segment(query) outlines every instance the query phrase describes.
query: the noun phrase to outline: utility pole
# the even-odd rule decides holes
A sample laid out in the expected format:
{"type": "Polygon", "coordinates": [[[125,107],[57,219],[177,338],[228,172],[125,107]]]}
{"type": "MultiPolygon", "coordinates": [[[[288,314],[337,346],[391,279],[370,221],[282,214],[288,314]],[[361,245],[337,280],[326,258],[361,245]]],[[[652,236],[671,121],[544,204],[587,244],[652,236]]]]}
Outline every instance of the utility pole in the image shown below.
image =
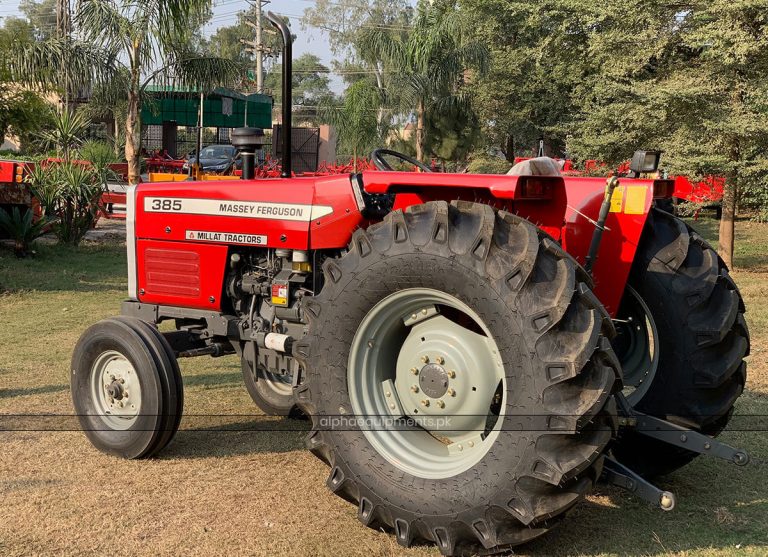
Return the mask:
{"type": "Polygon", "coordinates": [[[242,42],[250,46],[249,50],[255,53],[256,57],[256,93],[263,93],[263,80],[264,76],[263,67],[263,61],[264,53],[268,51],[263,42],[262,15],[263,6],[270,3],[269,0],[254,0],[253,4],[256,10],[256,21],[253,22],[246,18],[246,24],[255,29],[255,41],[247,41],[243,40],[242,42]]]}
{"type": "Polygon", "coordinates": [[[263,58],[262,51],[263,47],[262,38],[262,0],[256,0],[256,9],[257,13],[256,20],[256,40],[258,52],[257,51],[256,62],[257,93],[262,93],[263,89],[263,58]]]}

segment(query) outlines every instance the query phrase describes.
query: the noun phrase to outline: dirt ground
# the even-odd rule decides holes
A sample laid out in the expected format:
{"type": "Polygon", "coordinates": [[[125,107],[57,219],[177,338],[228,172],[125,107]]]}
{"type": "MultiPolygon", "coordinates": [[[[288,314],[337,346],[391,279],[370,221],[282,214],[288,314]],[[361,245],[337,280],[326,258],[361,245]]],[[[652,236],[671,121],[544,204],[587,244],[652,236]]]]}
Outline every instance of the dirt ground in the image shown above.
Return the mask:
{"type": "MultiPolygon", "coordinates": [[[[357,521],[355,508],[326,490],[327,467],[302,448],[306,422],[263,418],[253,406],[241,382],[238,362],[232,358],[183,360],[186,415],[175,441],[156,460],[124,461],[98,453],[79,431],[49,431],[53,429],[74,429],[74,420],[66,417],[44,418],[45,414],[72,414],[67,367],[76,339],[89,324],[117,312],[126,288],[123,246],[110,235],[75,249],[42,244],[36,258],[17,262],[9,249],[0,246],[0,429],[22,429],[26,431],[0,431],[0,555],[273,555],[340,556],[439,555],[432,545],[402,549],[390,534],[365,528],[357,521]]],[[[681,556],[768,555],[768,441],[765,434],[768,411],[768,367],[765,362],[768,316],[768,225],[739,223],[735,277],[746,301],[752,338],[748,390],[738,403],[735,426],[723,434],[723,440],[749,450],[753,460],[745,469],[717,460],[701,459],[659,482],[678,496],[678,506],[672,513],[663,513],[617,490],[604,487],[569,514],[562,525],[547,536],[518,549],[517,554],[539,556],[677,555],[681,556]]],[[[695,224],[711,239],[715,224],[706,220],[695,224]]]]}

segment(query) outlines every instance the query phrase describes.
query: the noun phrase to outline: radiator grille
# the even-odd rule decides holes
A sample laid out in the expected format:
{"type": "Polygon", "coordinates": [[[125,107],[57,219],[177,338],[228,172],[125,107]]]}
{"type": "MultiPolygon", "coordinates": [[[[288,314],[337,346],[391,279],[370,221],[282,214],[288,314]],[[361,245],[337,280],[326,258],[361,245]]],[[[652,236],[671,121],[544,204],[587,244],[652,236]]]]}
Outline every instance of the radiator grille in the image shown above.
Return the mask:
{"type": "Polygon", "coordinates": [[[145,273],[145,286],[147,293],[179,296],[197,298],[200,294],[200,259],[198,253],[190,251],[173,250],[150,248],[144,251],[145,273]]]}

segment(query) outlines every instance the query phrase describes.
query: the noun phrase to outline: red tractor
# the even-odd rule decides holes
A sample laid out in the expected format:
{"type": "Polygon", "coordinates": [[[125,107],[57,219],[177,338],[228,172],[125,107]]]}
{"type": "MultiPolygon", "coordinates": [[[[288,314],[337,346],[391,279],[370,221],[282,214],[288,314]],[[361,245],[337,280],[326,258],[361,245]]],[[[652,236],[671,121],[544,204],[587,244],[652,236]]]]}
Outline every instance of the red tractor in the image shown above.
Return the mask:
{"type": "MultiPolygon", "coordinates": [[[[176,359],[189,356],[237,354],[251,398],[268,415],[303,413],[312,420],[307,447],[330,466],[329,489],[358,506],[360,522],[391,530],[401,545],[432,540],[445,555],[500,551],[546,533],[602,478],[670,511],[675,497],[647,479],[677,469],[701,453],[746,465],[748,455],[713,439],[726,427],[745,382],[749,338],[740,293],[714,250],[681,220],[654,207],[655,201],[672,195],[670,180],[564,177],[540,158],[510,176],[435,173],[404,155],[378,149],[372,156],[379,170],[336,176],[290,177],[290,136],[284,135],[282,178],[252,180],[254,153],[263,136],[247,127],[232,134],[244,157],[243,181],[141,184],[127,194],[129,296],[119,316],[96,323],[83,334],[73,353],[71,382],[74,404],[86,435],[98,449],[129,459],[151,457],[170,443],[182,418],[182,379],[176,359]],[[391,172],[388,155],[420,167],[422,172],[391,172]],[[160,333],[157,324],[173,320],[176,331],[160,333]]],[[[284,39],[283,127],[290,131],[291,35],[282,20],[268,15],[284,39]]],[[[659,157],[639,152],[631,165],[637,173],[653,171],[659,157]]]]}

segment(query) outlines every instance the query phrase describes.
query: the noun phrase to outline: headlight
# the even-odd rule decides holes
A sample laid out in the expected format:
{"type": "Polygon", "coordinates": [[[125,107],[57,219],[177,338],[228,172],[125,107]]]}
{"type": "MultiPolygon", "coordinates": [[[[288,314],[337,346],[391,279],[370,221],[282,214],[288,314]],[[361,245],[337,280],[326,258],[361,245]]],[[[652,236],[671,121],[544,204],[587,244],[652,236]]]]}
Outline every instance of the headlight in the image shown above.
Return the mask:
{"type": "Polygon", "coordinates": [[[630,170],[637,175],[644,173],[651,173],[656,171],[659,165],[661,153],[660,151],[636,151],[633,156],[630,165],[630,170]]]}

